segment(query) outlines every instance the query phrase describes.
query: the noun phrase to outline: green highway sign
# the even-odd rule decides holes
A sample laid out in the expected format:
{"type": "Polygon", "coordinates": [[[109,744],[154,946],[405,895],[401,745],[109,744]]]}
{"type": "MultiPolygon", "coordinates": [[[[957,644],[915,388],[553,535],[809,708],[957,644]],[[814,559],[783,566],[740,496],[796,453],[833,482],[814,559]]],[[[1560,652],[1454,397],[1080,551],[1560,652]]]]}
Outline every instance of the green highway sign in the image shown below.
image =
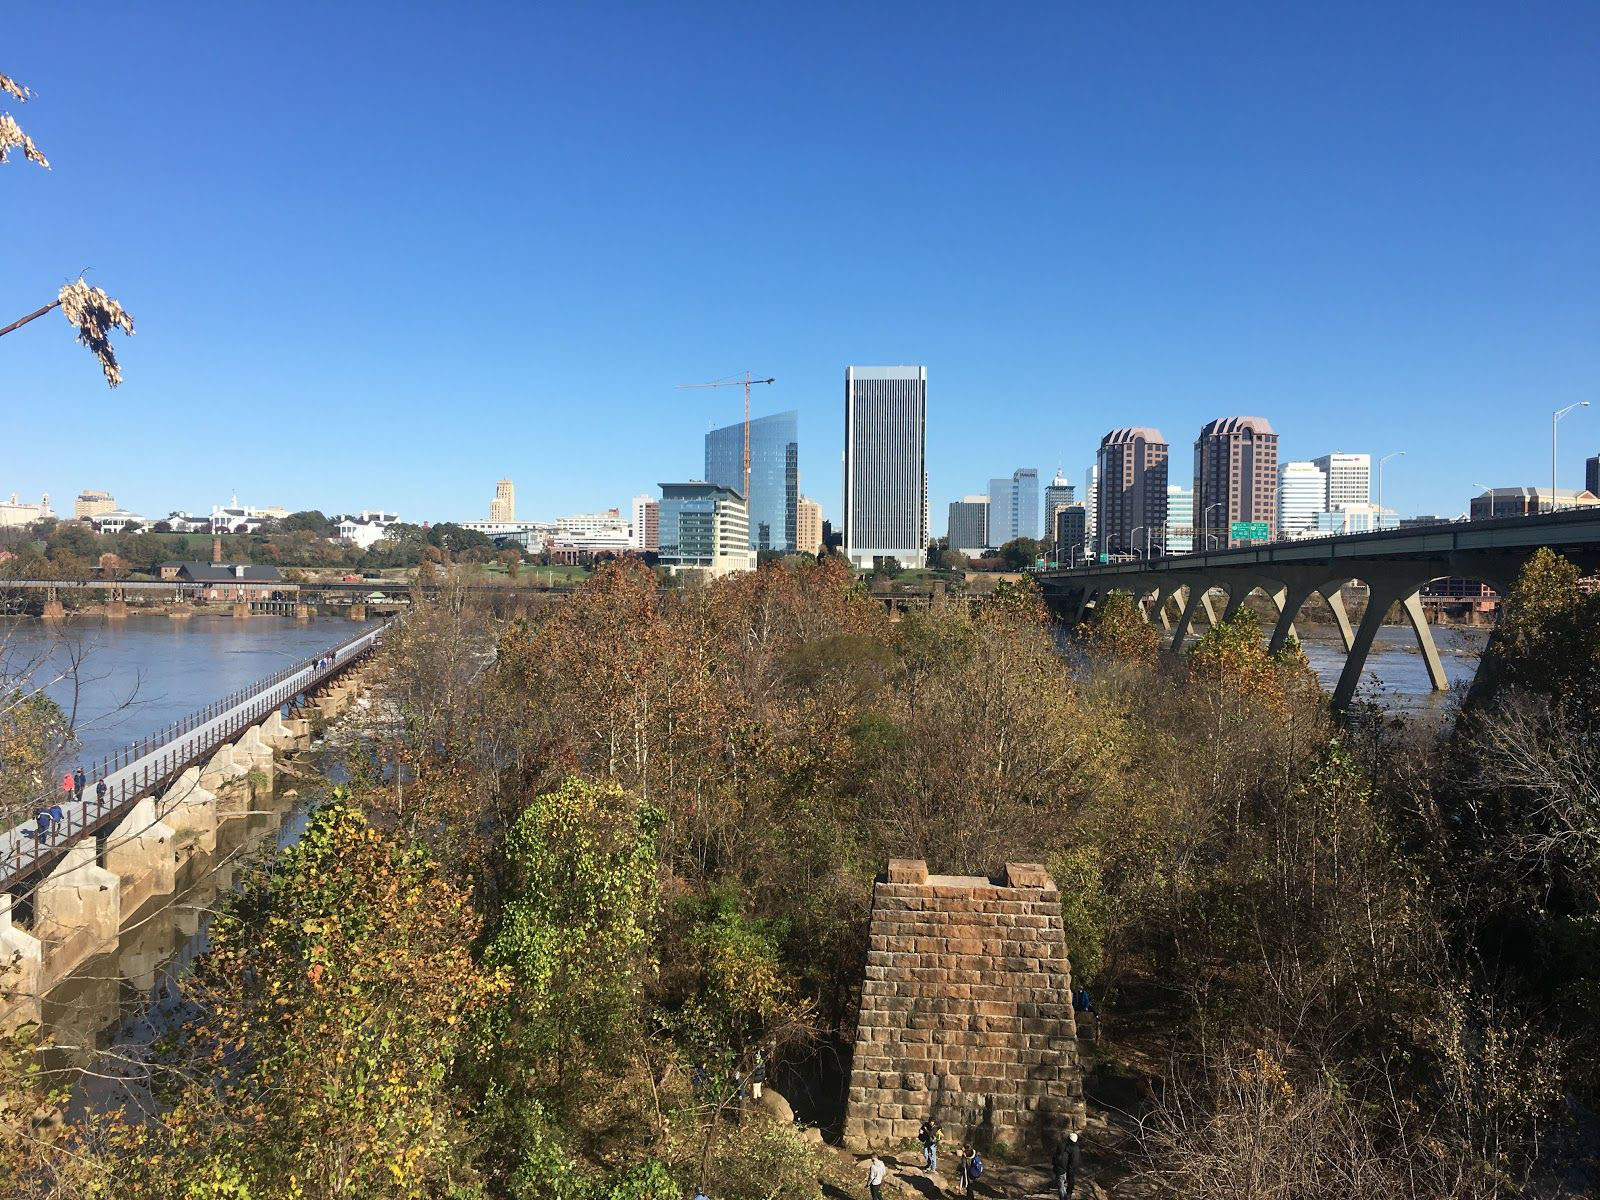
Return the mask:
{"type": "Polygon", "coordinates": [[[1233,521],[1230,528],[1230,539],[1234,541],[1266,541],[1269,537],[1269,525],[1265,522],[1251,522],[1233,521]]]}

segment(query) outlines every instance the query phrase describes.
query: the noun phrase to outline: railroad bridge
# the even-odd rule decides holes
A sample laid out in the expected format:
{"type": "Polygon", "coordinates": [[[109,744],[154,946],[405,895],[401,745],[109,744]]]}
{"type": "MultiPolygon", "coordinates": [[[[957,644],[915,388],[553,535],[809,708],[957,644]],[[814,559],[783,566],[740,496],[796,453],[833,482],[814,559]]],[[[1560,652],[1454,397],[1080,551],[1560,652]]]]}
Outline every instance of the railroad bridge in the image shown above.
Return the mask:
{"type": "Polygon", "coordinates": [[[1314,593],[1328,604],[1347,656],[1332,699],[1336,708],[1346,708],[1354,696],[1373,641],[1388,612],[1397,604],[1414,634],[1435,690],[1449,687],[1418,592],[1426,583],[1445,578],[1479,580],[1505,595],[1535,551],[1546,546],[1589,571],[1600,567],[1600,512],[1577,510],[1535,516],[1465,522],[1225,549],[1034,572],[1055,617],[1074,625],[1093,610],[1098,600],[1115,590],[1132,594],[1146,618],[1160,622],[1171,649],[1180,649],[1201,615],[1210,625],[1229,619],[1252,593],[1261,592],[1277,612],[1269,637],[1269,650],[1279,651],[1294,633],[1294,621],[1314,593]],[[1369,599],[1357,625],[1352,625],[1340,589],[1352,582],[1366,585],[1369,599]],[[1219,591],[1224,595],[1220,615],[1212,596],[1219,591]]]}

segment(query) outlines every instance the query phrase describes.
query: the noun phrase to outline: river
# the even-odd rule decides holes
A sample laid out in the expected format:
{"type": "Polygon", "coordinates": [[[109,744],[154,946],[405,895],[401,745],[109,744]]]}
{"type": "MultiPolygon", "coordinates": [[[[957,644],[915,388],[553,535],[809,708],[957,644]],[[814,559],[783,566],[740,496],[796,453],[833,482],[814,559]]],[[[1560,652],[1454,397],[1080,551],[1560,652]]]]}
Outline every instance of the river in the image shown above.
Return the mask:
{"type": "Polygon", "coordinates": [[[163,615],[134,615],[124,620],[79,617],[58,626],[23,618],[0,628],[0,655],[9,677],[31,667],[28,674],[72,716],[77,742],[71,760],[89,764],[234,691],[341,642],[373,624],[326,617],[300,622],[288,617],[258,616],[242,621],[225,614],[199,613],[179,621],[163,615]]]}
{"type": "MultiPolygon", "coordinates": [[[[123,932],[115,949],[85,962],[44,999],[45,1031],[56,1040],[50,1063],[59,1069],[92,1068],[76,1079],[75,1102],[103,1109],[142,1099],[139,1065],[176,999],[175,980],[206,944],[206,930],[216,901],[231,888],[239,867],[257,855],[274,853],[299,839],[309,808],[322,793],[321,771],[340,779],[345,748],[319,745],[280,773],[274,795],[260,799],[251,815],[219,825],[215,853],[196,852],[180,864],[175,892],[154,899],[136,914],[123,914],[123,932]]],[[[238,622],[229,615],[197,614],[183,621],[160,616],[130,616],[126,621],[79,617],[60,627],[25,619],[0,627],[0,653],[11,675],[23,670],[74,716],[78,740],[71,760],[88,763],[212,701],[350,638],[365,626],[348,620],[257,617],[238,622]]]]}

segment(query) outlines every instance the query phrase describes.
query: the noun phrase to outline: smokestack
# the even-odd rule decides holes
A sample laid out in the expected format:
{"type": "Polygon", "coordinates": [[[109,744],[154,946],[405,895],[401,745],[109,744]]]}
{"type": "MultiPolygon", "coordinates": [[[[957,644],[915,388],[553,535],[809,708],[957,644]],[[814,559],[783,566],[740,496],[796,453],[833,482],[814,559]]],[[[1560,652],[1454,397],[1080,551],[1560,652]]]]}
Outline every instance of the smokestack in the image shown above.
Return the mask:
{"type": "Polygon", "coordinates": [[[212,547],[212,564],[219,564],[223,562],[222,544],[220,536],[214,536],[212,547]]]}

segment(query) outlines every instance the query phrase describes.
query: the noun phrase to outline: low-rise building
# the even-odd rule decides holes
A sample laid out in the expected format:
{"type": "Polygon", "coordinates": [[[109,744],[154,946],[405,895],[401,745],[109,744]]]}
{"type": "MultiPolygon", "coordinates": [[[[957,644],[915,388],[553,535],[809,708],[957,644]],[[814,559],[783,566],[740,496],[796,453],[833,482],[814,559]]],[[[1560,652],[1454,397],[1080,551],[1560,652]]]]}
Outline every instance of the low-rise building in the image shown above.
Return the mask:
{"type": "Polygon", "coordinates": [[[387,536],[388,527],[399,522],[398,514],[371,510],[363,510],[358,514],[343,514],[335,518],[338,539],[350,542],[363,550],[369,549],[387,536]]]}
{"type": "Polygon", "coordinates": [[[51,510],[48,492],[43,495],[38,505],[21,503],[17,493],[12,492],[9,501],[0,501],[0,527],[29,525],[37,521],[52,518],[56,515],[51,510]]]}
{"type": "Polygon", "coordinates": [[[1551,489],[1543,487],[1495,487],[1487,490],[1472,498],[1470,504],[1470,518],[1474,520],[1535,515],[1542,512],[1576,508],[1586,508],[1600,505],[1600,497],[1587,490],[1557,489],[1552,500],[1551,489]]]}
{"type": "Polygon", "coordinates": [[[277,567],[268,565],[218,563],[198,561],[175,560],[158,564],[157,577],[162,580],[204,585],[199,594],[209,601],[240,601],[264,597],[279,598],[287,592],[295,590],[294,585],[285,583],[277,567]]]}
{"type": "Polygon", "coordinates": [[[1332,511],[1317,513],[1315,526],[1310,530],[1302,532],[1301,536],[1334,536],[1348,534],[1365,533],[1398,528],[1399,522],[1397,514],[1392,510],[1368,503],[1350,503],[1336,506],[1332,511]]]}
{"type": "Polygon", "coordinates": [[[147,529],[152,523],[149,519],[141,515],[127,510],[114,509],[89,518],[90,523],[99,534],[116,534],[147,529]]]}
{"type": "Polygon", "coordinates": [[[255,533],[267,522],[287,517],[290,513],[279,505],[260,508],[240,505],[234,495],[227,506],[213,506],[210,519],[210,531],[214,534],[242,534],[255,533]]]}
{"type": "Polygon", "coordinates": [[[660,563],[675,571],[690,569],[702,570],[714,577],[756,569],[757,552],[749,545],[749,515],[744,498],[734,489],[701,481],[662,484],[660,508],[660,563]]]}
{"type": "Polygon", "coordinates": [[[171,532],[184,533],[212,532],[212,522],[209,517],[197,516],[181,511],[174,511],[157,523],[165,523],[171,532]]]}

